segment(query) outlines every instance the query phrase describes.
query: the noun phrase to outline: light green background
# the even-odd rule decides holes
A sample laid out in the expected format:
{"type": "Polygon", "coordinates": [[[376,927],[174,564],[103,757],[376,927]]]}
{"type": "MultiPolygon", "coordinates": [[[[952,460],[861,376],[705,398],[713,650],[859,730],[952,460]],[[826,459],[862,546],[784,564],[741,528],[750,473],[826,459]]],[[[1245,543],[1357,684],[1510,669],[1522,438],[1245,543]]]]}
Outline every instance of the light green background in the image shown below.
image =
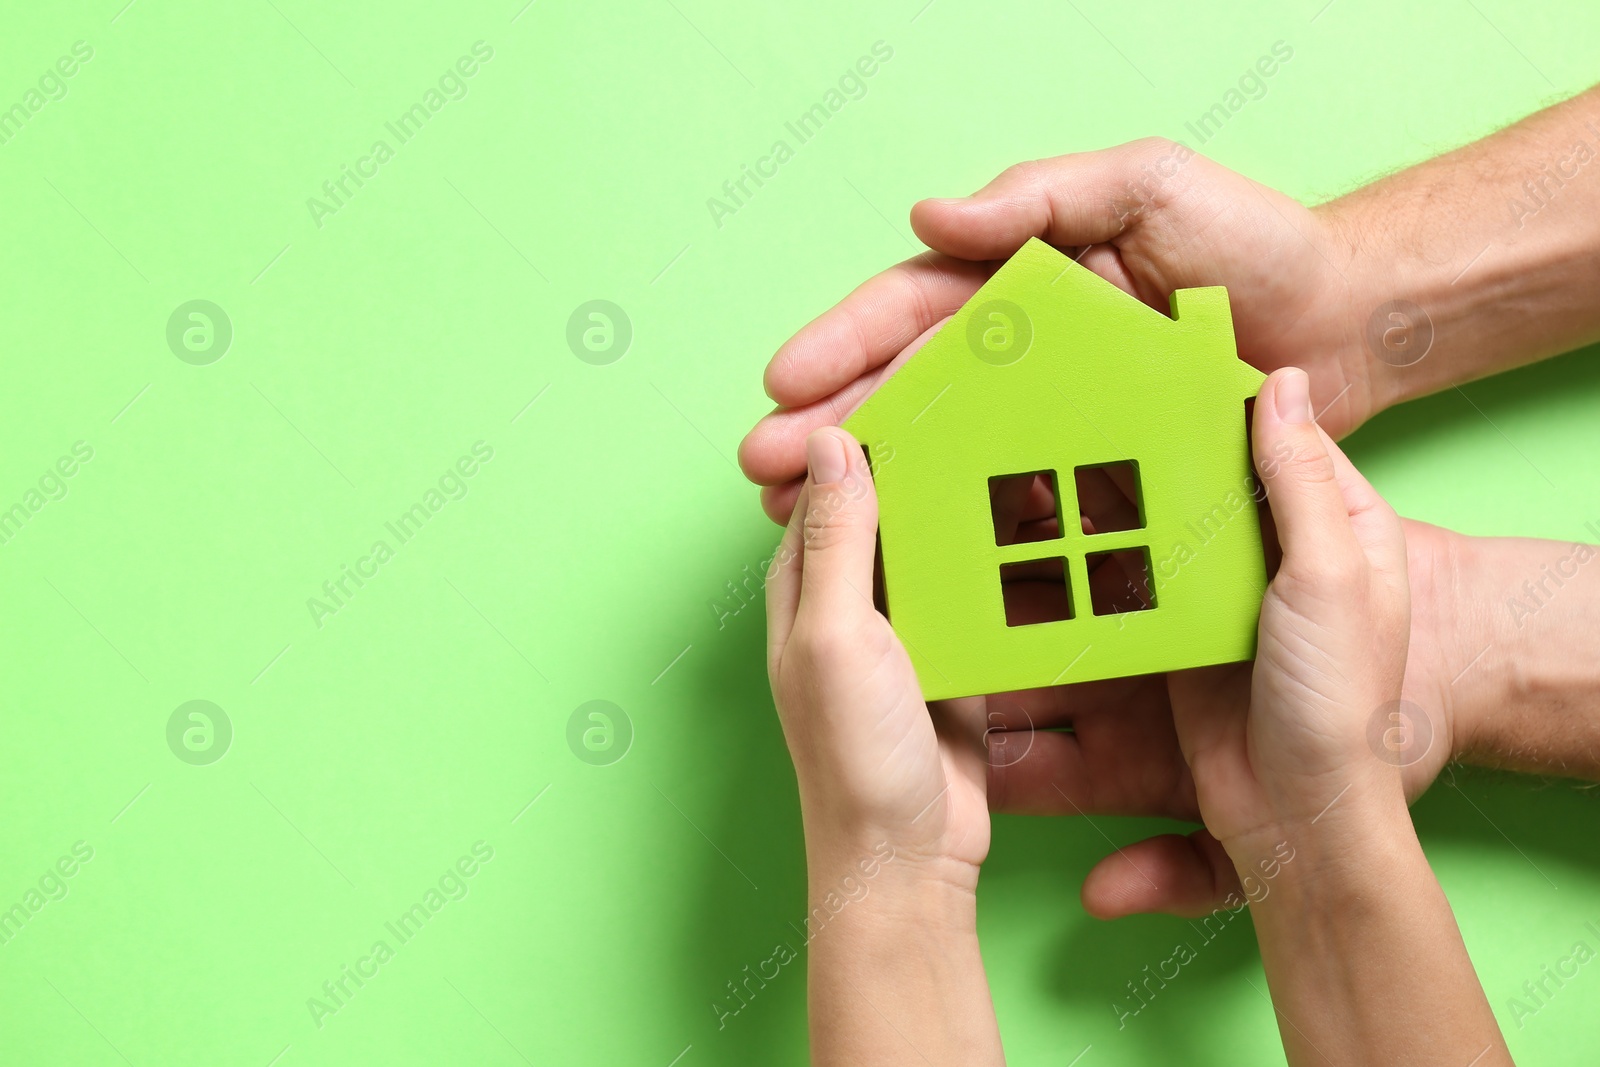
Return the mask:
{"type": "MultiPolygon", "coordinates": [[[[0,107],[16,102],[79,39],[95,56],[0,151],[4,295],[0,303],[0,508],[17,501],[80,439],[95,455],[0,553],[0,908],[11,906],[79,839],[95,854],[0,953],[0,1059],[9,1064],[795,1064],[805,1060],[802,965],[791,965],[720,1031],[711,1004],[803,919],[801,841],[792,778],[764,681],[759,603],[719,625],[712,607],[776,539],[731,461],[739,435],[764,409],[759,370],[784,337],[866,275],[913,251],[905,210],[916,197],[967,192],[1011,162],[1157,133],[1177,137],[1279,39],[1295,56],[1204,151],[1303,199],[1319,199],[1488,131],[1592,80],[1600,13],[1588,0],[1180,4],[825,3],[793,9],[702,1],[369,3],[72,0],[6,7],[0,42],[0,107]],[[867,88],[720,228],[705,203],[879,39],[895,51],[867,88]],[[305,203],[481,39],[495,57],[320,230],[305,203]],[[321,1029],[305,1003],[481,839],[495,857],[321,1029]],[[480,439],[495,457],[321,629],[305,604],[480,439]],[[207,367],[180,362],[164,340],[173,308],[199,297],[224,307],[236,332],[226,357],[207,367]],[[568,716],[594,698],[625,708],[635,731],[631,752],[610,767],[581,763],[565,742],[568,716]],[[619,363],[593,367],[567,350],[567,316],[596,297],[625,307],[635,338],[619,363]],[[167,717],[191,698],[225,708],[236,734],[219,763],[191,767],[167,749],[167,717]]],[[[1110,1003],[1193,929],[1164,917],[1100,925],[1081,914],[1076,886],[1095,857],[1157,825],[1119,819],[1000,820],[982,891],[982,933],[1002,1026],[1016,1064],[1273,1063],[1281,1057],[1249,928],[1238,922],[1121,1032],[1110,1003]]],[[[1600,1060],[1600,969],[1586,969],[1519,1030],[1506,1002],[1600,920],[1594,796],[1571,787],[1465,774],[1421,801],[1417,820],[1514,1051],[1532,1063],[1600,1060]]],[[[1351,444],[1354,457],[1403,512],[1469,531],[1575,538],[1600,517],[1600,369],[1584,354],[1388,413],[1351,444]]]]}

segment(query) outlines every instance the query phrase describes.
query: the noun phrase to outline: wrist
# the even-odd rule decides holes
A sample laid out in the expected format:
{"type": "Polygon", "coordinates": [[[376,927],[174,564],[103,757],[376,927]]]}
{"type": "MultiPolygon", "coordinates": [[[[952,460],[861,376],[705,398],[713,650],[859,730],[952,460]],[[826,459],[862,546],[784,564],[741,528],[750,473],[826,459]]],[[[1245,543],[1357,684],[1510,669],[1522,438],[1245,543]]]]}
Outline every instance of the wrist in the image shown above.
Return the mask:
{"type": "Polygon", "coordinates": [[[1600,131],[1600,96],[1590,93],[1551,108],[1504,132],[1364,187],[1316,209],[1350,248],[1350,316],[1369,368],[1375,410],[1591,343],[1600,335],[1592,294],[1600,275],[1600,258],[1595,255],[1599,219],[1593,187],[1564,172],[1576,153],[1592,159],[1592,141],[1600,131]]]}
{"type": "Polygon", "coordinates": [[[1328,892],[1351,890],[1383,877],[1384,864],[1401,849],[1418,846],[1398,774],[1385,764],[1362,769],[1341,787],[1328,789],[1329,801],[1316,815],[1288,821],[1277,821],[1221,842],[1239,877],[1244,899],[1237,902],[1259,906],[1285,886],[1328,892]]]}
{"type": "Polygon", "coordinates": [[[1552,773],[1592,780],[1600,776],[1600,669],[1593,654],[1593,635],[1600,626],[1600,550],[1588,544],[1517,538],[1474,538],[1452,535],[1453,601],[1440,608],[1457,621],[1456,654],[1459,664],[1443,687],[1452,723],[1452,756],[1464,762],[1533,773],[1552,773]]]}
{"type": "Polygon", "coordinates": [[[967,782],[951,783],[936,793],[914,789],[895,799],[850,798],[841,787],[819,788],[817,782],[801,779],[801,807],[809,869],[839,877],[851,870],[891,868],[894,882],[913,879],[952,886],[970,895],[975,892],[979,870],[989,847],[989,819],[983,794],[972,795],[967,782]]]}
{"type": "Polygon", "coordinates": [[[1372,276],[1394,258],[1383,225],[1369,218],[1364,199],[1355,194],[1311,208],[1324,234],[1323,243],[1334,279],[1330,281],[1324,300],[1329,309],[1323,331],[1324,341],[1350,388],[1346,400],[1351,416],[1333,436],[1340,439],[1367,420],[1408,397],[1374,354],[1368,331],[1377,305],[1392,298],[1392,294],[1379,295],[1386,287],[1372,276]]]}
{"type": "Polygon", "coordinates": [[[1468,750],[1480,716],[1495,705],[1504,693],[1501,674],[1505,660],[1491,648],[1496,640],[1492,616],[1494,598],[1474,590],[1483,570],[1475,539],[1423,522],[1402,519],[1406,540],[1411,606],[1411,629],[1403,698],[1428,712],[1433,733],[1432,746],[1438,758],[1422,760],[1422,766],[1431,767],[1461,756],[1468,750]]]}
{"type": "Polygon", "coordinates": [[[1370,284],[1364,277],[1371,254],[1359,220],[1340,200],[1309,209],[1319,231],[1311,241],[1326,266],[1314,322],[1294,362],[1313,373],[1313,388],[1317,389],[1316,367],[1336,368],[1341,381],[1313,394],[1319,423],[1335,438],[1343,438],[1396,400],[1381,389],[1374,373],[1372,357],[1365,344],[1363,330],[1370,313],[1370,284]]]}
{"type": "Polygon", "coordinates": [[[975,896],[979,872],[978,865],[884,835],[865,832],[820,835],[807,828],[806,852],[809,896],[819,898],[843,890],[890,893],[897,899],[936,909],[975,896]]]}
{"type": "MultiPolygon", "coordinates": [[[[1414,834],[1384,838],[1375,837],[1366,849],[1353,853],[1341,848],[1329,853],[1312,844],[1300,850],[1250,906],[1251,918],[1264,953],[1320,962],[1332,972],[1343,971],[1370,951],[1373,931],[1387,931],[1380,938],[1390,950],[1401,948],[1396,942],[1414,931],[1406,928],[1418,906],[1428,904],[1440,891],[1414,834]]],[[[1308,979],[1318,985],[1333,974],[1308,979]]]]}
{"type": "Polygon", "coordinates": [[[1408,306],[1424,306],[1419,298],[1429,282],[1396,233],[1399,223],[1388,200],[1359,191],[1315,208],[1343,259],[1336,264],[1346,283],[1341,310],[1341,356],[1349,368],[1358,368],[1367,388],[1369,417],[1418,395],[1413,371],[1432,344],[1431,314],[1415,315],[1408,306]]]}
{"type": "Polygon", "coordinates": [[[825,926],[854,930],[856,936],[878,934],[891,939],[909,932],[924,943],[953,945],[976,938],[976,868],[951,861],[930,862],[896,850],[884,840],[870,847],[830,848],[820,853],[808,848],[807,866],[808,902],[806,932],[809,941],[825,926]]]}
{"type": "Polygon", "coordinates": [[[813,1062],[820,1064],[924,1062],[983,1064],[1003,1062],[976,929],[976,901],[973,891],[898,853],[885,860],[850,847],[837,851],[808,841],[808,909],[802,934],[806,948],[813,1062]]]}

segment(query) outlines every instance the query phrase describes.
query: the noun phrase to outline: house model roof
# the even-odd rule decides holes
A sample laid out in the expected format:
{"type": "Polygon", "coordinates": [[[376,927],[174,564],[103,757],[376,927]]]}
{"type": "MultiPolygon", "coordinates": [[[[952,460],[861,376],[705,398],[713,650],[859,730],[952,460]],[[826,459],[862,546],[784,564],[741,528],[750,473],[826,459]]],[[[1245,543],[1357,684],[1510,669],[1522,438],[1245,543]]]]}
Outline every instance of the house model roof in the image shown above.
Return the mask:
{"type": "Polygon", "coordinates": [[[1265,379],[1236,356],[1227,291],[1220,287],[1177,290],[1169,317],[1132,297],[1041,241],[1029,240],[931,339],[844,424],[869,451],[880,501],[880,529],[888,616],[916,665],[925,697],[930,700],[1172,670],[1251,658],[1266,579],[1244,407],[1265,379]],[[998,519],[991,503],[1030,478],[1035,501],[1046,488],[1054,492],[1058,520],[1015,531],[998,519]],[[1130,499],[1098,526],[1080,520],[1079,484],[1086,497],[1114,483],[1130,499]]]}

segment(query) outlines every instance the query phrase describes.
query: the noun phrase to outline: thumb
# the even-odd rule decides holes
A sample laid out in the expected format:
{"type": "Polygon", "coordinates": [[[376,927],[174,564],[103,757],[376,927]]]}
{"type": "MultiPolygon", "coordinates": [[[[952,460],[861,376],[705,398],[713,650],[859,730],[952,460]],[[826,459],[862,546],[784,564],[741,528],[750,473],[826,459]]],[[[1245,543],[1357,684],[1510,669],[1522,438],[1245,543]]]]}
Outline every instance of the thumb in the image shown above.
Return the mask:
{"type": "Polygon", "coordinates": [[[1205,828],[1186,835],[1166,834],[1135,842],[1102,859],[1084,879],[1080,900],[1091,916],[1105,920],[1146,913],[1164,913],[1195,919],[1235,905],[1243,899],[1239,876],[1222,845],[1205,828]]]}
{"type": "Polygon", "coordinates": [[[916,235],[936,251],[967,260],[1002,259],[1011,255],[1030,237],[1038,237],[1059,248],[1093,245],[1118,238],[1137,220],[1141,211],[1170,198],[1190,177],[1188,164],[1202,159],[1185,146],[1157,138],[1148,138],[1101,151],[1071,154],[1012,166],[971,197],[924,200],[913,207],[911,222],[916,235]]]}
{"type": "Polygon", "coordinates": [[[811,484],[802,525],[804,558],[799,612],[835,618],[872,607],[873,579],[878,515],[877,501],[869,467],[860,445],[847,432],[834,426],[815,430],[805,442],[811,484]]]}
{"type": "Polygon", "coordinates": [[[1308,375],[1298,368],[1286,368],[1273,373],[1261,388],[1252,423],[1252,448],[1283,550],[1283,561],[1279,573],[1295,581],[1311,580],[1334,564],[1362,558],[1326,439],[1312,417],[1308,375]]]}

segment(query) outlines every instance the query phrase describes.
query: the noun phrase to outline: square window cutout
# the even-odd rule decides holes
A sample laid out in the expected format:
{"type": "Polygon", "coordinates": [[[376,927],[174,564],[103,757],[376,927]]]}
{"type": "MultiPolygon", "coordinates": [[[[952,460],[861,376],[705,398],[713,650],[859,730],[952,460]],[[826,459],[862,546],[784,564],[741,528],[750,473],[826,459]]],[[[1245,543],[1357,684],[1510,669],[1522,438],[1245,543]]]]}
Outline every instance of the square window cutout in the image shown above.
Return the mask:
{"type": "Polygon", "coordinates": [[[1100,616],[1150,610],[1156,607],[1156,591],[1152,580],[1148,548],[1138,547],[1110,552],[1089,554],[1086,558],[1093,615],[1100,616]]]}
{"type": "Polygon", "coordinates": [[[1084,517],[1088,519],[1095,534],[1140,529],[1145,527],[1145,516],[1137,461],[1129,460],[1102,464],[1076,467],[1074,474],[1078,505],[1084,517]]]}
{"type": "Polygon", "coordinates": [[[1055,470],[1043,470],[1012,475],[991,477],[988,482],[992,522],[997,546],[1051,540],[1061,537],[1060,520],[1061,513],[1055,470]]]}
{"type": "Polygon", "coordinates": [[[1006,625],[1012,627],[1073,619],[1073,615],[1066,561],[1060,557],[1000,565],[1000,570],[1006,625]]]}

